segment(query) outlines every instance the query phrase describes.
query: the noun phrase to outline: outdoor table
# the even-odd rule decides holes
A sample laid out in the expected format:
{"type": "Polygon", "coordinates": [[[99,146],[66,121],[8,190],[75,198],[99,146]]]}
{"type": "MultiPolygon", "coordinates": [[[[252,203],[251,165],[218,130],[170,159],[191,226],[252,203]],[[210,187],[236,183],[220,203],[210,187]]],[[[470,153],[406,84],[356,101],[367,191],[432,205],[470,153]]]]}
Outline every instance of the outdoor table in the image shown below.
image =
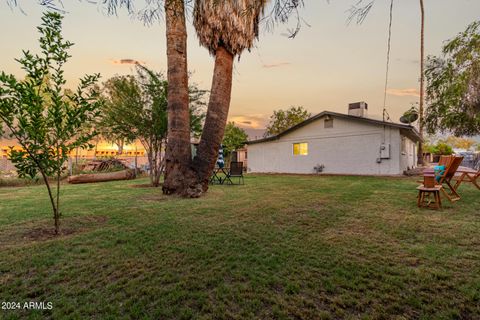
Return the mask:
{"type": "Polygon", "coordinates": [[[458,168],[457,173],[459,174],[459,178],[456,181],[455,186],[454,184],[454,189],[457,190],[461,183],[464,182],[471,182],[476,188],[480,190],[480,186],[478,182],[477,181],[479,177],[478,171],[475,170],[471,168],[461,166],[461,167],[458,168]]]}
{"type": "Polygon", "coordinates": [[[442,186],[437,186],[429,188],[426,187],[422,185],[421,185],[417,187],[417,190],[419,190],[418,201],[417,203],[418,207],[422,208],[441,209],[442,207],[440,195],[440,191],[442,188],[442,186]],[[429,198],[433,193],[433,199],[429,198]]]}
{"type": "Polygon", "coordinates": [[[217,184],[215,183],[222,184],[225,180],[225,178],[222,179],[221,173],[222,174],[226,176],[227,176],[228,172],[228,168],[224,167],[223,168],[217,167],[215,167],[210,178],[210,184],[217,184]]]}

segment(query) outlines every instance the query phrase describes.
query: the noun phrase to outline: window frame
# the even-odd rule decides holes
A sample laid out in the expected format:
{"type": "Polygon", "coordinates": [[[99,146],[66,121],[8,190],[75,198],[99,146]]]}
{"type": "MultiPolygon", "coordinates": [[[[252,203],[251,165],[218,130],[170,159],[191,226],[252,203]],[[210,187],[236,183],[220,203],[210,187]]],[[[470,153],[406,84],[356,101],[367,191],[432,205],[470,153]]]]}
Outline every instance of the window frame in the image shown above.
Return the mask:
{"type": "Polygon", "coordinates": [[[309,153],[308,142],[294,142],[296,143],[292,143],[292,155],[295,156],[308,156],[309,153]],[[306,153],[302,153],[302,148],[301,146],[302,144],[306,146],[306,153]],[[298,145],[299,147],[299,153],[297,154],[295,154],[295,145],[298,145]]]}

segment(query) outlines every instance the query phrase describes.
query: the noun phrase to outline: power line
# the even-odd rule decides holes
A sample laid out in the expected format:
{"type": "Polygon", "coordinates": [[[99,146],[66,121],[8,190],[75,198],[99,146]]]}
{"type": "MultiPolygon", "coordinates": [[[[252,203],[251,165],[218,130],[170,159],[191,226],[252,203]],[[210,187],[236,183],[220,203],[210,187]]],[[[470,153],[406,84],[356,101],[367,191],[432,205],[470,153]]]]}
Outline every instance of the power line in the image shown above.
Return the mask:
{"type": "Polygon", "coordinates": [[[391,44],[391,40],[393,13],[393,6],[394,0],[391,0],[390,7],[389,22],[388,33],[387,54],[386,66],[385,83],[384,93],[383,114],[383,121],[385,121],[386,109],[386,102],[387,96],[388,82],[389,70],[390,58],[391,44]]]}

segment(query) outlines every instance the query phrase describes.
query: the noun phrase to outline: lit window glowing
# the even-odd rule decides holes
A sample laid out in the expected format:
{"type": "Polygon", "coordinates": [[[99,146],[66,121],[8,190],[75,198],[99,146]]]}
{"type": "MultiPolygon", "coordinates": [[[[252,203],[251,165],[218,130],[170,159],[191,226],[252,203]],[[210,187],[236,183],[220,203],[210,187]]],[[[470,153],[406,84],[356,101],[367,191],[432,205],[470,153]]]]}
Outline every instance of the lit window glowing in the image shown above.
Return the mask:
{"type": "Polygon", "coordinates": [[[308,155],[308,143],[294,143],[293,146],[293,154],[296,155],[308,155]]]}

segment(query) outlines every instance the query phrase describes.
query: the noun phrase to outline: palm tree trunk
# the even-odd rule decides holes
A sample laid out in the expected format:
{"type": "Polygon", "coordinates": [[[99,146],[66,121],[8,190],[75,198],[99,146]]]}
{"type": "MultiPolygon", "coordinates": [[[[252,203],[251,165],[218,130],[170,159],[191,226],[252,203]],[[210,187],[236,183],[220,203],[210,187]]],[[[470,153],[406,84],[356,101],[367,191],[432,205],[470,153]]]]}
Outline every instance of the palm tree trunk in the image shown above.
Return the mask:
{"type": "MultiPolygon", "coordinates": [[[[420,91],[419,114],[419,129],[420,137],[423,138],[423,126],[424,104],[424,1],[420,0],[421,16],[421,47],[420,70],[420,91]]],[[[418,146],[418,150],[417,154],[418,158],[418,165],[424,165],[423,156],[423,143],[424,142],[420,141],[418,146]]]]}
{"type": "Polygon", "coordinates": [[[168,88],[168,124],[167,145],[165,158],[166,162],[166,168],[165,181],[162,189],[165,194],[180,193],[185,189],[187,173],[190,167],[191,157],[190,134],[190,123],[188,89],[187,48],[187,34],[185,20],[185,10],[183,0],[166,0],[165,4],[168,72],[167,70],[168,88]]]}
{"type": "Polygon", "coordinates": [[[209,103],[204,128],[198,148],[196,156],[192,162],[197,174],[197,183],[201,185],[201,191],[206,192],[208,188],[208,182],[218,156],[219,147],[222,141],[227,120],[231,97],[232,81],[232,76],[234,56],[227,50],[221,46],[216,50],[215,57],[215,64],[209,103]]]}

